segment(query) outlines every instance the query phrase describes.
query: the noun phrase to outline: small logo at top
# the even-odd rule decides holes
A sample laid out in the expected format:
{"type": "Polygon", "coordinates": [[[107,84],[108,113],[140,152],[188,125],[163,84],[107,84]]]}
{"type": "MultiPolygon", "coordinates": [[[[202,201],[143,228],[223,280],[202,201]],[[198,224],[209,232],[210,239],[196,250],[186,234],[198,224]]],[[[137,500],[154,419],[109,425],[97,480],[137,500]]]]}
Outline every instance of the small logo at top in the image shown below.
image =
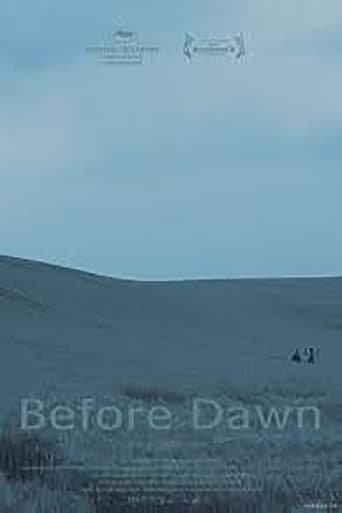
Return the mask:
{"type": "Polygon", "coordinates": [[[97,56],[101,63],[108,64],[142,64],[144,60],[144,56],[148,53],[157,53],[160,49],[155,46],[146,46],[141,44],[138,33],[135,31],[119,29],[112,34],[112,40],[111,44],[97,47],[92,47],[87,49],[87,52],[97,56]]]}
{"type": "Polygon", "coordinates": [[[188,62],[192,62],[195,58],[200,56],[223,57],[232,57],[239,60],[246,55],[245,42],[244,37],[242,33],[228,37],[217,38],[209,36],[197,35],[186,33],[183,48],[183,53],[188,62]]]}

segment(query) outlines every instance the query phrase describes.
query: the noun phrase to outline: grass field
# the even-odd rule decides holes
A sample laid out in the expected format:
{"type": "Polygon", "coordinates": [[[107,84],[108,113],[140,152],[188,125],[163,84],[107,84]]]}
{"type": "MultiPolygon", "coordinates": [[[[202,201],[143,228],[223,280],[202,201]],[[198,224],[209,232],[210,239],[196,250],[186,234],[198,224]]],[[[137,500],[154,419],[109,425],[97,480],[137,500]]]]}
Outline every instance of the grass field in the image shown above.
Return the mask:
{"type": "Polygon", "coordinates": [[[2,424],[0,442],[0,513],[62,512],[67,513],[108,513],[122,511],[265,513],[310,513],[309,504],[330,505],[330,510],[337,512],[337,505],[342,504],[342,379],[340,369],[342,357],[342,278],[258,280],[229,280],[166,282],[140,282],[113,279],[14,258],[0,257],[0,411],[2,424]],[[23,429],[22,406],[24,399],[41,402],[46,425],[40,429],[23,429]],[[207,429],[193,429],[193,404],[198,398],[208,402],[201,412],[201,422],[207,429]],[[293,414],[299,408],[310,408],[321,414],[318,428],[309,413],[301,427],[293,414]],[[288,418],[280,428],[275,417],[265,428],[256,412],[263,412],[265,419],[272,409],[283,419],[284,412],[292,410],[288,418]],[[86,429],[81,414],[81,405],[84,400],[92,401],[86,429]],[[318,358],[314,364],[307,363],[305,348],[313,347],[318,358]],[[61,407],[57,430],[50,413],[61,407]],[[296,347],[303,360],[298,364],[290,360],[296,347]],[[156,415],[151,427],[151,411],[156,415]]]}

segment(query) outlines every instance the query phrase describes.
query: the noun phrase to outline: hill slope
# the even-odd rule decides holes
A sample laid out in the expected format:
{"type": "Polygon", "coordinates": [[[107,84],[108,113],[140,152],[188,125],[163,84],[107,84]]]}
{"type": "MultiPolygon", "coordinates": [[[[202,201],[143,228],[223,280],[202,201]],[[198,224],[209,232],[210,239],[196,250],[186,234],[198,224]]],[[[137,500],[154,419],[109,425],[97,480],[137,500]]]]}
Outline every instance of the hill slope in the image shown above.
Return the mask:
{"type": "MultiPolygon", "coordinates": [[[[21,384],[27,390],[34,389],[37,376],[40,382],[76,383],[80,381],[106,386],[122,380],[149,383],[167,382],[183,387],[223,380],[239,382],[278,379],[298,371],[288,360],[294,347],[316,346],[321,348],[320,365],[310,369],[310,379],[327,377],[339,380],[338,360],[342,357],[342,279],[219,280],[172,282],[137,282],[112,279],[44,264],[6,257],[0,257],[0,338],[1,350],[8,363],[1,374],[1,385],[14,390],[21,384]],[[15,367],[20,375],[20,384],[12,371],[15,367]]],[[[304,375],[307,369],[302,367],[300,375],[304,375]]]]}
{"type": "MultiPolygon", "coordinates": [[[[182,486],[184,476],[193,477],[185,467],[181,471],[181,462],[211,460],[200,471],[212,473],[217,484],[230,460],[244,461],[244,471],[261,477],[266,491],[254,497],[245,493],[226,499],[239,505],[237,512],[287,513],[291,506],[314,501],[339,489],[342,478],[341,427],[342,293],[342,279],[209,280],[176,282],[140,282],[115,279],[20,259],[0,256],[0,413],[4,423],[10,413],[18,414],[18,406],[22,397],[44,398],[54,404],[59,400],[73,404],[80,397],[110,398],[126,410],[133,404],[146,408],[159,402],[170,407],[181,428],[159,434],[139,427],[133,434],[126,429],[113,433],[73,431],[61,437],[69,461],[84,461],[87,480],[93,465],[106,465],[117,472],[140,457],[147,464],[155,482],[160,474],[160,461],[178,461],[178,473],[174,478],[175,486],[182,486]],[[240,430],[228,432],[224,423],[205,433],[191,430],[187,424],[188,402],[196,396],[217,400],[225,408],[238,405],[253,411],[259,406],[282,409],[299,405],[319,408],[325,419],[320,428],[298,429],[292,422],[283,429],[262,429],[257,423],[240,430]],[[317,358],[315,364],[291,362],[294,348],[299,348],[302,359],[307,359],[304,348],[313,347],[317,358]]],[[[81,502],[79,510],[99,513],[116,511],[112,496],[109,507],[91,506],[92,501],[81,502]]],[[[0,440],[0,457],[7,448],[17,455],[18,441],[0,440]]],[[[85,479],[73,471],[67,476],[77,496],[81,494],[78,483],[85,479]]],[[[7,463],[4,469],[5,475],[17,476],[7,463]]],[[[10,511],[20,511],[15,500],[10,511]]],[[[169,482],[170,468],[162,471],[169,482]]],[[[4,509],[0,487],[0,507],[4,509]]],[[[51,501],[62,501],[53,495],[51,501]]]]}

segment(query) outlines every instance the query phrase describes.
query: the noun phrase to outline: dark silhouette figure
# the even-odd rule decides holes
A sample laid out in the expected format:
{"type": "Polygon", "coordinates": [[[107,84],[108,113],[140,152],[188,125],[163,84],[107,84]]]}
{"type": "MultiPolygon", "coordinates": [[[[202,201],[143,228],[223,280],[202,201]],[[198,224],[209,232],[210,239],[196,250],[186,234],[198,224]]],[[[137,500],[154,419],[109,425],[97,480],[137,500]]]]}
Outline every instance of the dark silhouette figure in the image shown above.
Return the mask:
{"type": "Polygon", "coordinates": [[[308,351],[309,352],[308,363],[313,364],[315,363],[315,359],[314,348],[310,347],[308,351]]]}
{"type": "Polygon", "coordinates": [[[291,359],[293,362],[297,363],[301,363],[301,357],[299,351],[299,349],[297,348],[291,359]]]}

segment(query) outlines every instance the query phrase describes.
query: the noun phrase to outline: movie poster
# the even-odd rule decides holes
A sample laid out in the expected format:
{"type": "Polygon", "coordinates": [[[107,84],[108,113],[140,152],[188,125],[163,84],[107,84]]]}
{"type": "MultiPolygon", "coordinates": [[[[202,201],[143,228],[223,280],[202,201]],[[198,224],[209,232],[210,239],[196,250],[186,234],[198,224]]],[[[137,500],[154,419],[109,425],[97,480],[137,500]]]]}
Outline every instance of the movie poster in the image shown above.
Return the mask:
{"type": "Polygon", "coordinates": [[[342,142],[342,5],[340,1],[189,0],[168,2],[125,0],[77,1],[1,0],[0,14],[0,513],[342,513],[342,142]]]}

